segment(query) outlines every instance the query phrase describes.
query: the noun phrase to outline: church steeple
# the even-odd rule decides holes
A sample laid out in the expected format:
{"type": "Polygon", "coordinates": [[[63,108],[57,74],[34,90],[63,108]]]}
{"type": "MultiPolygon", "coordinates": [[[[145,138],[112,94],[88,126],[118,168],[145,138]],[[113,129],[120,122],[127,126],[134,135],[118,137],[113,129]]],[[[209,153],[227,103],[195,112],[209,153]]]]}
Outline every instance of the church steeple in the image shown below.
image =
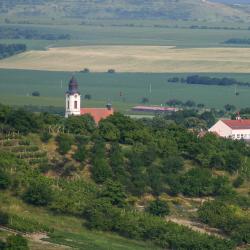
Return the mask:
{"type": "Polygon", "coordinates": [[[76,76],[72,76],[72,77],[69,82],[69,86],[68,91],[67,93],[73,95],[78,93],[79,95],[78,87],[78,83],[76,78],[74,77],[76,76]]]}
{"type": "Polygon", "coordinates": [[[66,93],[66,102],[65,117],[68,117],[72,115],[76,115],[77,116],[81,114],[81,96],[78,90],[78,83],[76,78],[75,77],[73,75],[69,82],[68,89],[68,90],[66,93]]]}

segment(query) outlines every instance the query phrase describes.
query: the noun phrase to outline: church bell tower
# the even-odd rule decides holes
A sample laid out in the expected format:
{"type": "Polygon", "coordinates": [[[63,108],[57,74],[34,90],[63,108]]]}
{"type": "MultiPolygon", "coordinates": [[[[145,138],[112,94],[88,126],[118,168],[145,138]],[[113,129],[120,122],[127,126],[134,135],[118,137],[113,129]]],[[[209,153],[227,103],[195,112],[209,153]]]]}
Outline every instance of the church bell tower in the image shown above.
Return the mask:
{"type": "Polygon", "coordinates": [[[81,96],[78,90],[78,83],[75,77],[73,76],[70,81],[68,90],[66,93],[66,104],[65,117],[67,118],[72,115],[77,116],[81,115],[81,96]]]}

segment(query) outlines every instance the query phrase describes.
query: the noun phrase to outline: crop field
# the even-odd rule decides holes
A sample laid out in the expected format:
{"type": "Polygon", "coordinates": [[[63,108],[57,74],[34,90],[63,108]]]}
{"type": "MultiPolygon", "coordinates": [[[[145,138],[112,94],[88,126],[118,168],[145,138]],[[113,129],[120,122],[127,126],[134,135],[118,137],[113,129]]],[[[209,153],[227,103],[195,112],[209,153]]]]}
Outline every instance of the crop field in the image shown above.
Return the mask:
{"type": "MultiPolygon", "coordinates": [[[[175,76],[184,77],[195,73],[185,74],[178,73],[174,74],[166,73],[162,74],[142,73],[118,73],[114,74],[102,73],[76,73],[82,97],[86,94],[92,94],[92,101],[83,100],[83,106],[93,106],[102,107],[108,102],[112,102],[115,108],[119,110],[126,110],[137,104],[140,104],[143,97],[149,97],[150,104],[157,105],[164,104],[167,100],[175,98],[184,101],[193,100],[197,103],[203,103],[209,107],[221,108],[227,103],[233,104],[239,107],[250,107],[250,87],[239,87],[240,96],[235,96],[235,86],[218,86],[190,85],[178,83],[168,83],[168,78],[175,76]],[[152,89],[150,94],[150,85],[151,83],[152,89]]],[[[5,104],[22,106],[27,105],[64,107],[64,96],[71,73],[67,72],[35,71],[21,70],[0,70],[0,102],[5,104]],[[31,93],[36,90],[40,92],[41,97],[31,97],[31,93]]],[[[250,82],[250,74],[204,74],[217,77],[232,77],[244,82],[250,82]]]]}
{"type": "Polygon", "coordinates": [[[248,73],[250,68],[250,48],[192,48],[180,49],[164,46],[83,46],[80,47],[51,48],[45,51],[31,51],[14,56],[0,61],[0,68],[15,69],[48,70],[46,71],[79,71],[86,67],[94,72],[105,72],[109,69],[114,69],[119,72],[175,72],[223,72],[248,73]]]}
{"type": "Polygon", "coordinates": [[[71,36],[71,40],[57,40],[53,41],[47,40],[27,40],[17,39],[7,40],[1,39],[0,43],[25,43],[28,47],[28,49],[44,49],[49,46],[57,47],[66,46],[100,45],[126,45],[175,46],[178,48],[198,48],[221,47],[226,46],[222,43],[231,38],[249,38],[249,32],[246,28],[250,25],[245,24],[209,23],[203,22],[199,23],[202,26],[214,27],[215,26],[220,27],[225,26],[234,28],[234,30],[226,29],[190,29],[189,27],[198,23],[186,22],[180,23],[179,22],[163,21],[144,21],[124,20],[115,22],[113,21],[107,22],[96,21],[89,24],[70,24],[66,23],[61,25],[54,24],[46,25],[37,25],[31,24],[27,25],[21,24],[17,25],[15,24],[7,25],[2,23],[0,27],[11,28],[33,29],[41,33],[68,34],[71,36]],[[238,29],[239,25],[242,29],[238,29]]]}

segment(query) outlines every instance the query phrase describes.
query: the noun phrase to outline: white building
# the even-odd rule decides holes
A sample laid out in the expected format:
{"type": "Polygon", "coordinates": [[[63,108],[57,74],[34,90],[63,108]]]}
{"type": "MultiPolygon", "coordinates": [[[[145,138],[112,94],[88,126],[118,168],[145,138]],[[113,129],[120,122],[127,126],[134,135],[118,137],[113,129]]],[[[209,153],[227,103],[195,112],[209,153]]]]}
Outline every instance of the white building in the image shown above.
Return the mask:
{"type": "Polygon", "coordinates": [[[78,85],[77,81],[75,77],[72,77],[69,83],[69,88],[67,92],[66,93],[66,104],[65,117],[67,118],[72,115],[78,116],[81,115],[81,96],[78,90],[78,85]]]}
{"type": "Polygon", "coordinates": [[[250,119],[245,120],[241,119],[237,119],[239,120],[219,120],[214,126],[209,129],[209,132],[215,133],[222,137],[229,138],[236,140],[244,139],[245,140],[250,140],[250,119]]]}

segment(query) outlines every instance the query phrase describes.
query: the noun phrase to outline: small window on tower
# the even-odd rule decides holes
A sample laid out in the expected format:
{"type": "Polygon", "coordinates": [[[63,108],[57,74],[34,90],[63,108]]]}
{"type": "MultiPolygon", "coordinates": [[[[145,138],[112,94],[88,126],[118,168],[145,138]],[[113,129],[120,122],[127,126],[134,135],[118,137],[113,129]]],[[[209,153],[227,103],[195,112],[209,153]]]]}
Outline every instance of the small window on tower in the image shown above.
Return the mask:
{"type": "Polygon", "coordinates": [[[74,108],[77,109],[78,108],[77,101],[75,101],[74,104],[74,108]]]}
{"type": "Polygon", "coordinates": [[[68,100],[68,105],[67,103],[68,106],[68,110],[70,108],[70,104],[68,100]]]}

